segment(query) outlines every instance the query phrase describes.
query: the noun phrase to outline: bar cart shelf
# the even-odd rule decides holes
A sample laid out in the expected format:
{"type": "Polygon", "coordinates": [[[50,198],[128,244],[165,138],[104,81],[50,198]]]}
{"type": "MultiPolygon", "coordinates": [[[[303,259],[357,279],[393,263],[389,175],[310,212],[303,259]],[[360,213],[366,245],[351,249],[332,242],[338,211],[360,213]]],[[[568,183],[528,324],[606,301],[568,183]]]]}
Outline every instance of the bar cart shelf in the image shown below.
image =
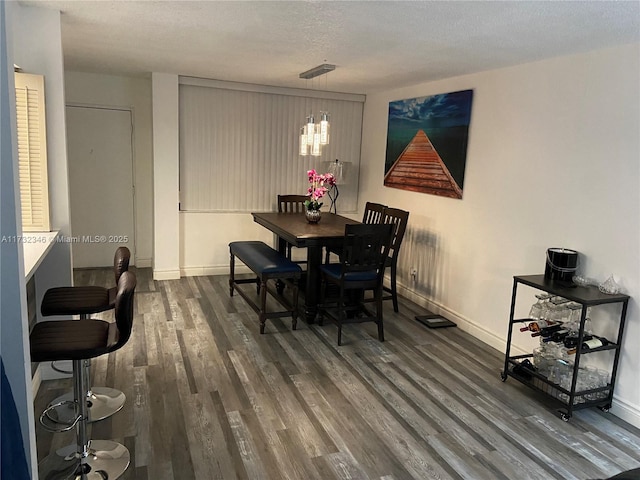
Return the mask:
{"type": "Polygon", "coordinates": [[[625,323],[629,296],[621,294],[605,294],[592,286],[583,287],[570,285],[547,279],[542,275],[528,275],[524,276],[514,276],[511,303],[508,334],[504,367],[500,378],[505,382],[509,376],[515,379],[535,390],[542,392],[560,403],[559,413],[562,420],[567,421],[571,418],[573,411],[590,407],[597,407],[606,412],[611,407],[625,323]],[[582,308],[578,341],[578,345],[582,345],[587,308],[600,305],[621,303],[622,307],[618,326],[617,339],[604,346],[584,351],[577,349],[573,366],[571,387],[567,389],[560,386],[535,370],[527,367],[532,364],[526,360],[532,358],[534,354],[510,355],[514,327],[520,324],[526,324],[535,320],[528,318],[514,319],[517,290],[519,283],[544,292],[581,304],[582,308]],[[588,390],[576,391],[581,356],[609,350],[614,350],[614,357],[610,367],[610,381],[607,385],[588,390]]]}

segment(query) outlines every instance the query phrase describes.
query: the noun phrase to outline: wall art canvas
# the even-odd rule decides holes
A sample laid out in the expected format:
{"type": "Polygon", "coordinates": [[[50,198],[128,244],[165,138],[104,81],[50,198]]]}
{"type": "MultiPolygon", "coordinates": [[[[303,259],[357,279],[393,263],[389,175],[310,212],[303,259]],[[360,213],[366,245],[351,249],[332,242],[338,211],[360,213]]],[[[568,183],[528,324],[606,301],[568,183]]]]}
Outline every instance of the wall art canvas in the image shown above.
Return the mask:
{"type": "Polygon", "coordinates": [[[473,90],[448,93],[389,102],[389,111],[384,186],[460,199],[462,198],[473,90]]]}

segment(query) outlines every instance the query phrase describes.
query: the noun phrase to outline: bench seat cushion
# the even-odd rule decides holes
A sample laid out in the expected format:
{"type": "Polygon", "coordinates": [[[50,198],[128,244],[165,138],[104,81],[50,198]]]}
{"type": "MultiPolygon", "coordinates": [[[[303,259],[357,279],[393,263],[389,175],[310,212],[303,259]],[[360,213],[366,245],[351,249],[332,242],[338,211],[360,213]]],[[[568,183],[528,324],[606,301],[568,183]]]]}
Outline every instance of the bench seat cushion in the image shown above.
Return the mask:
{"type": "Polygon", "coordinates": [[[259,241],[237,241],[229,244],[231,254],[238,258],[250,269],[256,274],[269,276],[280,275],[300,275],[302,271],[301,267],[264,243],[259,241]]]}

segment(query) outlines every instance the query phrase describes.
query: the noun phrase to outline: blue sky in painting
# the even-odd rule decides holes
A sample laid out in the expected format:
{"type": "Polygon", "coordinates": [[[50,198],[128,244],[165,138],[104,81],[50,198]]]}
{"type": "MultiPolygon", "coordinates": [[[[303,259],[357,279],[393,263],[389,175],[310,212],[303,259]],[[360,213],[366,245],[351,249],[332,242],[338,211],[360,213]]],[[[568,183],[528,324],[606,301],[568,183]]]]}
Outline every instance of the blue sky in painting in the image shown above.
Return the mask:
{"type": "Polygon", "coordinates": [[[472,89],[458,92],[394,101],[389,103],[389,121],[400,120],[414,122],[424,128],[435,127],[448,127],[469,125],[470,121],[472,89]]]}

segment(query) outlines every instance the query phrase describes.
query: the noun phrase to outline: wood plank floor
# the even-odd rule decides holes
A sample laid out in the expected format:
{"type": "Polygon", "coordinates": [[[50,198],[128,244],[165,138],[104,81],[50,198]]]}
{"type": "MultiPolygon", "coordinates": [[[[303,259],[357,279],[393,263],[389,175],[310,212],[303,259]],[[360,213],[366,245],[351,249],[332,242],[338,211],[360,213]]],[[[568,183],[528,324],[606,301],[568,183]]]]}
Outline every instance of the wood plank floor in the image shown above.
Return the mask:
{"type": "MultiPolygon", "coordinates": [[[[578,411],[568,424],[562,421],[549,401],[512,379],[499,380],[504,355],[456,328],[430,330],[415,321],[413,315],[425,313],[420,307],[402,299],[399,314],[394,314],[390,302],[385,302],[385,343],[377,342],[375,324],[346,325],[341,348],[336,346],[337,328],[328,322],[322,327],[298,321],[298,331],[291,331],[289,318],[267,322],[266,334],[260,336],[257,316],[238,294],[230,298],[226,276],[188,277],[173,281],[153,281],[150,269],[133,269],[138,276],[133,336],[123,349],[93,361],[93,384],[119,388],[128,396],[124,408],[112,417],[92,425],[90,433],[93,439],[113,439],[126,445],[133,461],[122,478],[131,480],[288,479],[294,480],[363,479],[510,479],[597,479],[640,466],[640,431],[612,416],[593,409],[578,411]]],[[[37,426],[38,458],[73,441],[73,433],[51,434],[37,426]]],[[[51,399],[71,388],[69,380],[44,381],[34,402],[37,416],[51,399]]],[[[113,277],[108,269],[76,271],[76,284],[112,285],[113,277]]],[[[113,318],[110,311],[101,318],[113,318]]]]}

